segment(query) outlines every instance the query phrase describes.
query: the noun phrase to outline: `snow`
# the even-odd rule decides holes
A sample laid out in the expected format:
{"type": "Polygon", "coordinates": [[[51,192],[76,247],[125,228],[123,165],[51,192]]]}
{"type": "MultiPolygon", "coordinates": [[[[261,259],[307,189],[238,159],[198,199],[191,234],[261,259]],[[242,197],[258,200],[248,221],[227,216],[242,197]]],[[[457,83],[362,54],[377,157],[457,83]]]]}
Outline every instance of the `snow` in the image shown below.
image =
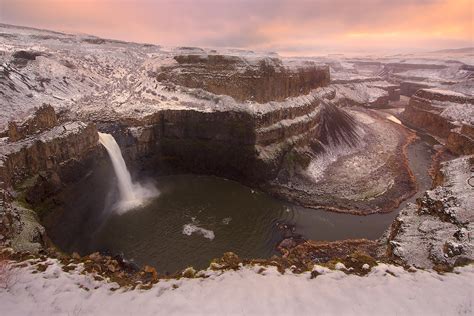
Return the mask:
{"type": "Polygon", "coordinates": [[[8,142],[8,138],[0,138],[0,166],[3,166],[8,156],[13,153],[19,151],[23,148],[27,148],[36,143],[34,142],[40,141],[44,143],[50,142],[54,139],[61,139],[80,132],[86,128],[87,128],[87,124],[82,122],[75,121],[71,122],[67,122],[63,124],[56,126],[49,130],[33,135],[19,141],[15,142],[8,142]]]}
{"type": "Polygon", "coordinates": [[[363,82],[361,83],[333,84],[327,89],[331,89],[335,90],[336,96],[334,101],[335,103],[342,102],[346,99],[361,105],[364,105],[376,103],[378,100],[385,97],[388,98],[388,92],[378,87],[371,85],[370,82],[363,82]]]}
{"type": "Polygon", "coordinates": [[[323,179],[325,173],[328,167],[332,164],[340,159],[340,158],[354,154],[363,150],[366,144],[361,142],[358,146],[350,146],[346,144],[341,144],[330,146],[326,146],[322,145],[325,151],[312,159],[306,170],[308,176],[310,176],[314,183],[316,183],[323,179]]]}
{"type": "Polygon", "coordinates": [[[236,271],[217,271],[207,270],[200,274],[208,278],[162,280],[149,290],[122,290],[114,283],[94,280],[92,276],[80,274],[77,269],[70,272],[64,272],[55,260],[49,258],[47,271],[32,274],[33,267],[16,268],[14,282],[6,289],[0,290],[0,315],[195,315],[373,315],[438,315],[473,314],[474,266],[456,268],[455,272],[442,275],[430,270],[426,271],[413,269],[409,272],[398,266],[380,264],[372,268],[367,276],[362,277],[317,266],[313,270],[320,274],[314,279],[309,272],[298,275],[288,271],[281,275],[274,267],[246,266],[236,271]]]}
{"type": "Polygon", "coordinates": [[[340,262],[338,262],[337,264],[336,262],[335,269],[338,270],[346,270],[346,268],[344,264],[340,262]]]}
{"type": "Polygon", "coordinates": [[[215,238],[215,234],[212,230],[208,230],[191,223],[183,225],[183,229],[182,234],[190,236],[195,233],[201,235],[205,238],[212,240],[215,238]]]}
{"type": "Polygon", "coordinates": [[[445,95],[450,96],[464,98],[467,96],[465,94],[449,90],[441,89],[430,88],[428,89],[422,89],[425,91],[435,94],[445,95]]]}
{"type": "Polygon", "coordinates": [[[474,225],[474,193],[468,181],[472,175],[470,161],[474,156],[463,156],[442,164],[441,172],[444,176],[444,184],[428,191],[418,200],[421,206],[409,202],[396,218],[399,228],[394,236],[390,238],[393,254],[403,263],[422,268],[430,268],[439,263],[453,265],[459,257],[472,258],[474,253],[474,245],[471,238],[474,225]],[[450,249],[460,250],[457,254],[449,253],[449,245],[454,246],[450,249]],[[442,207],[428,209],[425,205],[442,205],[442,207]],[[461,244],[461,248],[455,246],[461,244]]]}
{"type": "Polygon", "coordinates": [[[402,125],[402,123],[399,119],[392,115],[388,115],[387,118],[389,120],[400,125],[402,125]]]}
{"type": "Polygon", "coordinates": [[[231,49],[222,49],[216,50],[196,48],[166,48],[154,45],[147,45],[91,38],[102,42],[97,45],[83,40],[91,40],[90,36],[86,37],[4,25],[0,25],[0,33],[11,35],[10,37],[0,37],[0,71],[6,74],[0,81],[1,92],[0,97],[0,128],[5,126],[9,120],[22,119],[45,102],[56,108],[66,109],[85,120],[110,120],[121,117],[143,118],[160,110],[173,109],[191,109],[203,112],[232,110],[237,111],[246,111],[259,114],[282,107],[295,106],[314,101],[314,95],[292,98],[285,102],[272,102],[262,105],[251,102],[236,102],[233,98],[226,96],[218,96],[201,90],[182,87],[172,89],[156,80],[156,75],[165,67],[169,67],[177,64],[174,56],[182,54],[195,54],[206,58],[211,55],[222,55],[239,60],[239,66],[234,71],[244,71],[259,65],[263,61],[290,69],[298,69],[304,67],[320,67],[315,61],[298,59],[277,59],[278,55],[273,53],[255,52],[231,49]],[[42,55],[30,60],[23,66],[16,64],[13,54],[20,50],[43,52],[42,55]]]}
{"type": "Polygon", "coordinates": [[[466,124],[474,125],[474,104],[464,103],[465,104],[460,104],[449,102],[445,102],[447,105],[441,114],[441,116],[448,119],[453,122],[458,122],[466,124]]]}

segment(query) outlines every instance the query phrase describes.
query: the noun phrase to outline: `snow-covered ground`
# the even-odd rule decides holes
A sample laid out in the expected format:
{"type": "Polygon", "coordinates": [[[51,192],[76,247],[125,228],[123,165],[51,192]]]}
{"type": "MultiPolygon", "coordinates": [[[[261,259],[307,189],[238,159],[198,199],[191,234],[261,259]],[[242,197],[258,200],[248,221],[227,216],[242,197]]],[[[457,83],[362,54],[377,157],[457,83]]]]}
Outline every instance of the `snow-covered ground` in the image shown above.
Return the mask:
{"type": "Polygon", "coordinates": [[[321,274],[312,279],[310,272],[298,275],[288,272],[281,274],[273,267],[243,267],[236,271],[219,272],[206,270],[207,278],[185,279],[160,281],[148,290],[116,290],[117,284],[94,280],[92,276],[81,274],[77,271],[64,272],[55,260],[49,259],[47,269],[43,272],[32,274],[33,266],[17,268],[8,289],[0,289],[0,315],[317,315],[472,315],[474,296],[474,265],[458,268],[452,273],[441,275],[433,271],[415,270],[407,271],[400,267],[383,264],[376,266],[365,276],[348,275],[343,272],[315,266],[315,270],[321,274]]]}
{"type": "MultiPolygon", "coordinates": [[[[33,109],[47,103],[58,109],[69,110],[80,118],[88,120],[100,120],[119,117],[144,117],[163,109],[193,109],[201,111],[217,111],[229,108],[257,112],[280,105],[276,101],[261,105],[250,102],[237,102],[228,96],[217,96],[198,89],[179,88],[173,89],[157,81],[156,76],[162,69],[176,64],[175,55],[185,54],[202,55],[222,54],[241,58],[243,67],[254,67],[264,59],[270,63],[277,62],[288,68],[308,67],[315,63],[330,65],[332,79],[335,84],[326,90],[335,94],[335,101],[347,99],[359,104],[372,103],[387,95],[380,80],[385,80],[389,74],[383,74],[384,64],[394,63],[422,65],[426,63],[441,67],[440,69],[414,69],[396,73],[398,77],[432,82],[437,86],[446,81],[450,84],[456,83],[459,92],[472,91],[472,70],[465,69],[458,56],[452,56],[448,63],[440,54],[427,59],[404,56],[398,57],[370,57],[355,59],[346,57],[286,58],[276,61],[278,54],[229,49],[220,50],[183,47],[167,47],[102,39],[86,35],[74,35],[42,30],[0,24],[0,74],[0,128],[5,127],[9,120],[21,119],[32,113],[33,109]]],[[[301,102],[304,96],[282,102],[282,106],[295,102],[301,102]]]]}
{"type": "Polygon", "coordinates": [[[120,117],[128,117],[141,118],[164,109],[192,109],[200,111],[241,110],[259,113],[268,109],[305,102],[315,96],[302,96],[290,98],[289,102],[274,102],[260,105],[253,102],[238,102],[227,96],[218,96],[199,89],[191,89],[183,87],[173,88],[156,80],[156,76],[162,69],[178,64],[174,56],[182,54],[205,56],[220,54],[239,59],[241,67],[234,68],[236,73],[257,66],[264,60],[270,64],[276,63],[290,69],[314,65],[313,61],[294,59],[275,60],[276,54],[227,49],[216,50],[196,48],[171,47],[107,40],[85,35],[73,35],[49,31],[0,24],[0,113],[0,129],[4,128],[9,120],[20,120],[33,113],[34,108],[46,103],[58,109],[71,111],[70,115],[89,120],[113,119],[120,117]]]}
{"type": "Polygon", "coordinates": [[[473,175],[473,171],[470,161],[474,156],[464,156],[441,164],[441,171],[444,177],[444,184],[428,191],[414,204],[410,203],[401,211],[396,220],[394,226],[399,226],[396,232],[391,232],[390,242],[394,257],[399,258],[398,262],[424,268],[431,268],[438,264],[452,265],[460,258],[473,258],[474,244],[472,238],[474,215],[474,191],[470,182],[473,175]]]}

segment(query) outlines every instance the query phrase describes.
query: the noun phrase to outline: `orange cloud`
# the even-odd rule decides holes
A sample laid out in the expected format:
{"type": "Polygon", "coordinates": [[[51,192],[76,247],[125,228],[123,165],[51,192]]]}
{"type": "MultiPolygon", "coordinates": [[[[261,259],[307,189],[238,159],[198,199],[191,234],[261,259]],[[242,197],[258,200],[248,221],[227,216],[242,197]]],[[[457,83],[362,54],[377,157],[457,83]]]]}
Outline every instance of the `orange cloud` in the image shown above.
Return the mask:
{"type": "Polygon", "coordinates": [[[343,0],[244,0],[237,1],[221,0],[22,0],[0,0],[0,22],[93,34],[98,36],[169,45],[227,46],[256,49],[275,50],[288,54],[305,54],[313,52],[348,51],[437,49],[460,46],[473,46],[474,19],[473,0],[367,0],[363,1],[343,0]]]}

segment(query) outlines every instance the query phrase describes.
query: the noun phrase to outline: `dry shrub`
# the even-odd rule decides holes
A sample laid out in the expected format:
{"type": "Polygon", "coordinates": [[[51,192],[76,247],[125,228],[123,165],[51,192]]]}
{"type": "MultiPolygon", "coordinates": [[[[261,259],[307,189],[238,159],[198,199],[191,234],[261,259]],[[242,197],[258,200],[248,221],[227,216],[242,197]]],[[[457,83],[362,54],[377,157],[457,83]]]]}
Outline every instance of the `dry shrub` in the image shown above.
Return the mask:
{"type": "Polygon", "coordinates": [[[5,257],[1,255],[0,256],[0,289],[8,290],[9,289],[16,283],[16,274],[9,260],[5,257]]]}

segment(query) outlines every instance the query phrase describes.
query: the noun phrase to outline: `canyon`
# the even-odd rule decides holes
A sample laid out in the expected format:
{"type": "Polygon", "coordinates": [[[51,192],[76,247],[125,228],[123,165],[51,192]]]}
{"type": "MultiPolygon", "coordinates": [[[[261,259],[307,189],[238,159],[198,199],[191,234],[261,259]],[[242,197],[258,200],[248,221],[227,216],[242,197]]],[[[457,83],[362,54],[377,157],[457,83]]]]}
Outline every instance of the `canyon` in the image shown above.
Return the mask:
{"type": "MultiPolygon", "coordinates": [[[[449,270],[472,260],[474,247],[472,241],[474,198],[472,184],[474,145],[474,72],[468,58],[463,55],[453,61],[452,57],[432,53],[422,56],[284,58],[274,54],[227,49],[219,50],[190,47],[167,47],[110,40],[84,35],[74,35],[0,24],[0,100],[1,104],[0,131],[0,243],[17,255],[45,253],[78,261],[91,259],[100,267],[111,264],[107,254],[62,255],[44,227],[61,226],[61,214],[69,211],[64,204],[65,191],[95,174],[100,178],[110,169],[109,157],[99,141],[99,133],[108,133],[114,137],[134,180],[144,176],[162,177],[183,174],[210,175],[232,180],[281,200],[314,211],[334,212],[356,216],[392,216],[385,234],[376,239],[308,240],[285,225],[283,236],[274,247],[282,253],[275,261],[283,267],[295,266],[302,271],[310,270],[314,263],[329,262],[335,258],[353,258],[358,265],[363,259],[352,254],[362,252],[369,257],[402,265],[449,270]],[[429,137],[435,154],[429,158],[433,185],[421,192],[420,177],[411,167],[408,151],[423,136],[429,137]]],[[[228,254],[220,262],[221,266],[247,263],[258,258],[243,259],[228,254]]],[[[100,268],[116,276],[128,267],[124,264],[119,268],[100,268]]],[[[154,276],[154,268],[145,265],[145,274],[154,276]]]]}

